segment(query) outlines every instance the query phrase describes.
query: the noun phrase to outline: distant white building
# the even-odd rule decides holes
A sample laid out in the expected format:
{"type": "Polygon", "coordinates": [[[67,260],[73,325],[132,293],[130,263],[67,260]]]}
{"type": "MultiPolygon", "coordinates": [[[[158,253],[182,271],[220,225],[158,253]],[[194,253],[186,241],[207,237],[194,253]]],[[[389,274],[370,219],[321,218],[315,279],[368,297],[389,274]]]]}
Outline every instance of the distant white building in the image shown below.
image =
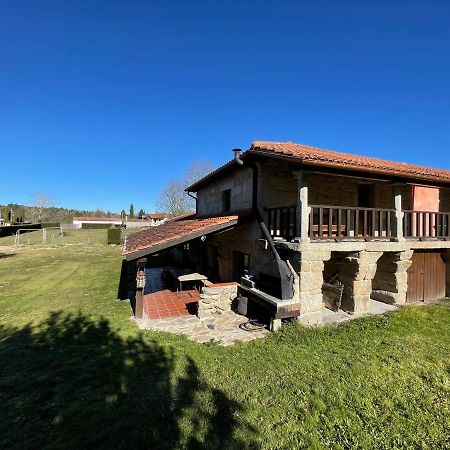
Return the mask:
{"type": "Polygon", "coordinates": [[[155,226],[162,225],[167,219],[164,214],[154,213],[156,214],[147,214],[141,218],[135,219],[129,219],[126,215],[123,219],[119,216],[109,217],[73,217],[73,224],[75,228],[82,228],[83,224],[101,224],[113,226],[123,226],[129,228],[135,228],[155,226]]]}
{"type": "Polygon", "coordinates": [[[82,228],[82,224],[94,224],[115,225],[120,226],[124,225],[125,221],[120,217],[109,217],[111,218],[105,217],[73,217],[73,225],[77,228],[82,228]]]}

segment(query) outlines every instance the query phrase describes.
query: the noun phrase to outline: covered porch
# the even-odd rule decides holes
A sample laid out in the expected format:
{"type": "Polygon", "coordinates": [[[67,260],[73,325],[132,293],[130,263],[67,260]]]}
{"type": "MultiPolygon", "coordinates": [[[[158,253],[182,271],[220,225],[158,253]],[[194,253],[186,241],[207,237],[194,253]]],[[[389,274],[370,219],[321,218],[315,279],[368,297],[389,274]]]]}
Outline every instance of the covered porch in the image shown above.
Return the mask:
{"type": "Polygon", "coordinates": [[[416,240],[450,240],[450,189],[438,186],[396,182],[386,179],[370,179],[362,177],[336,174],[329,174],[301,171],[295,171],[296,177],[285,188],[285,192],[265,208],[265,218],[269,230],[274,240],[283,241],[321,242],[326,241],[368,241],[372,240],[389,241],[416,240]]]}

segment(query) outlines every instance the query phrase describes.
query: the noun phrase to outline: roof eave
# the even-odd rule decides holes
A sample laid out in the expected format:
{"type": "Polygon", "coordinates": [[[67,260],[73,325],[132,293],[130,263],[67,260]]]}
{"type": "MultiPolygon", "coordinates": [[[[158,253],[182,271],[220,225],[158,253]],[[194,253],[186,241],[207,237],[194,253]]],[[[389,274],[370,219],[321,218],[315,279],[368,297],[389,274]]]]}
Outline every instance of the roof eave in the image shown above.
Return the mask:
{"type": "Polygon", "coordinates": [[[188,235],[180,237],[169,242],[165,242],[148,247],[137,249],[134,251],[124,252],[125,258],[129,261],[133,260],[156,253],[160,251],[169,249],[193,240],[199,238],[204,235],[213,234],[220,231],[224,231],[237,225],[239,221],[238,216],[237,218],[229,221],[223,224],[217,224],[200,230],[188,235]]]}

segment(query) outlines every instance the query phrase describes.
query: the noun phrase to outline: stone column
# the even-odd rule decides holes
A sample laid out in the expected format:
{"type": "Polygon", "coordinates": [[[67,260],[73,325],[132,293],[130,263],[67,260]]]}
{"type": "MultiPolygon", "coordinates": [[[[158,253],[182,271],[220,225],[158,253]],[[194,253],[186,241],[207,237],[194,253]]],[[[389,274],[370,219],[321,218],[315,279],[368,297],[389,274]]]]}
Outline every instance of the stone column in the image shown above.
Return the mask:
{"type": "Polygon", "coordinates": [[[396,241],[404,241],[405,239],[403,233],[403,220],[404,214],[402,208],[402,195],[401,186],[395,184],[394,188],[395,202],[395,227],[394,232],[396,241]]]}
{"type": "Polygon", "coordinates": [[[343,266],[341,274],[342,281],[344,284],[344,289],[342,301],[342,309],[356,313],[364,313],[370,311],[370,301],[372,290],[372,279],[374,278],[377,268],[377,262],[383,252],[377,252],[361,251],[349,255],[345,258],[346,262],[343,266]]]}
{"type": "Polygon", "coordinates": [[[329,260],[332,252],[320,250],[311,251],[301,252],[300,256],[299,285],[300,313],[298,320],[303,325],[317,325],[322,323],[323,304],[322,289],[323,279],[324,261],[329,260]]]}
{"type": "Polygon", "coordinates": [[[302,242],[309,242],[310,239],[308,234],[310,209],[308,205],[308,188],[307,177],[301,170],[295,173],[297,177],[298,185],[297,199],[296,222],[297,229],[296,230],[296,236],[299,237],[302,242]]]}
{"type": "Polygon", "coordinates": [[[412,250],[397,252],[385,252],[378,261],[378,267],[372,285],[372,299],[388,303],[402,304],[406,303],[408,274],[407,271],[412,263],[411,259],[413,252],[412,250]]]}

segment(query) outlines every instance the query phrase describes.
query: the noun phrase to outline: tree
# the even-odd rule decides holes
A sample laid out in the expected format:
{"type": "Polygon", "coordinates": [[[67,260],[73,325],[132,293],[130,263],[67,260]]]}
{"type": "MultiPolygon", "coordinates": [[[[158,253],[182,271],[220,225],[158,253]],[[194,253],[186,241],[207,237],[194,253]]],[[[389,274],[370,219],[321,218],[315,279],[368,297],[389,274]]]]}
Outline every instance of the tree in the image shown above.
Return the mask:
{"type": "Polygon", "coordinates": [[[46,208],[48,208],[51,202],[51,198],[47,195],[42,193],[37,193],[33,195],[32,199],[32,203],[34,211],[33,212],[34,218],[38,221],[36,222],[41,222],[43,219],[44,213],[46,208]]]}
{"type": "Polygon", "coordinates": [[[129,210],[129,218],[131,219],[135,217],[134,212],[134,206],[135,205],[131,204],[129,210]]]}
{"type": "Polygon", "coordinates": [[[157,203],[158,210],[162,211],[171,217],[178,216],[185,213],[189,211],[189,198],[184,191],[184,184],[179,181],[174,179],[169,181],[165,188],[161,191],[160,197],[157,203]]]}
{"type": "Polygon", "coordinates": [[[194,161],[188,168],[181,179],[171,179],[161,192],[157,204],[158,210],[165,213],[170,216],[174,217],[188,212],[195,211],[195,200],[186,193],[185,189],[200,179],[213,170],[213,166],[211,162],[207,161],[194,161]]]}
{"type": "Polygon", "coordinates": [[[121,219],[124,219],[126,215],[126,213],[124,209],[122,209],[120,215],[121,219]]]}
{"type": "Polygon", "coordinates": [[[143,219],[145,216],[145,212],[142,208],[139,210],[138,217],[139,219],[143,219]]]}

